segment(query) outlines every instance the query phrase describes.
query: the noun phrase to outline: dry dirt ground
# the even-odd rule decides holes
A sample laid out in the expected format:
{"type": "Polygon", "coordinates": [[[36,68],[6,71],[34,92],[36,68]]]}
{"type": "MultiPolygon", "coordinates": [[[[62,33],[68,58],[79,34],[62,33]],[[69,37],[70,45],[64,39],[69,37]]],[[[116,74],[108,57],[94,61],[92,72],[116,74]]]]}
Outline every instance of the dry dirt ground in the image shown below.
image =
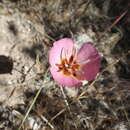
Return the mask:
{"type": "Polygon", "coordinates": [[[129,52],[130,48],[130,10],[129,12],[130,4],[129,0],[52,0],[0,0],[0,130],[70,130],[130,130],[130,56],[129,52]],[[54,41],[64,37],[69,37],[74,39],[78,44],[90,41],[94,44],[99,51],[102,58],[102,62],[99,76],[93,81],[84,85],[84,86],[77,88],[62,88],[55,84],[49,72],[48,53],[54,41]],[[39,97],[35,100],[36,95],[39,97]]]}

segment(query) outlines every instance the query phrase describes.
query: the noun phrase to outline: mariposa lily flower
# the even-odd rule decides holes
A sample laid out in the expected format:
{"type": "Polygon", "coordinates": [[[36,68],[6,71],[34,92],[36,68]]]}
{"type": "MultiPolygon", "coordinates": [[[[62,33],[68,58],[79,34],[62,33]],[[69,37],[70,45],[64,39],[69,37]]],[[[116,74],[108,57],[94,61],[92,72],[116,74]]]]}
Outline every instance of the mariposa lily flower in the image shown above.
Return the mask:
{"type": "Polygon", "coordinates": [[[84,43],[78,51],[75,44],[73,40],[69,38],[63,38],[63,39],[56,41],[51,49],[49,53],[49,62],[51,66],[50,71],[54,79],[59,85],[71,87],[81,86],[84,80],[90,81],[94,79],[99,71],[100,66],[101,58],[98,52],[94,46],[90,43],[84,43]]]}

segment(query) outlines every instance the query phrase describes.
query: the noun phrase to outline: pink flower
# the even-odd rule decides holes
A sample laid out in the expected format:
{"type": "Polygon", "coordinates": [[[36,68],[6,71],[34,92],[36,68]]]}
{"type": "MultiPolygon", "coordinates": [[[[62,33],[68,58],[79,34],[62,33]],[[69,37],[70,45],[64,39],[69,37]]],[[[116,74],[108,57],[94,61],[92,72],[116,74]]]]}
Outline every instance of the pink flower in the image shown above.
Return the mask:
{"type": "Polygon", "coordinates": [[[101,58],[96,49],[91,43],[84,43],[81,48],[77,51],[75,46],[73,40],[69,38],[63,38],[63,39],[56,41],[50,51],[49,56],[49,62],[51,66],[50,71],[54,79],[59,85],[71,87],[81,86],[82,85],[82,81],[85,80],[90,81],[94,79],[99,71],[100,66],[101,58]]]}

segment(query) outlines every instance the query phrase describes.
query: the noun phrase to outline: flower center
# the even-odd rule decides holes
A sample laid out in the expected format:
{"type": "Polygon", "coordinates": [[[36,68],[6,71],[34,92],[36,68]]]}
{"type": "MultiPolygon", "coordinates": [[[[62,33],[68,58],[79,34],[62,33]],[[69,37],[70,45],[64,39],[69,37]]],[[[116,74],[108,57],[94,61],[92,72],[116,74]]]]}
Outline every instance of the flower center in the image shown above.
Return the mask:
{"type": "Polygon", "coordinates": [[[61,63],[60,64],[56,64],[56,65],[58,68],[58,72],[62,72],[63,74],[68,76],[72,76],[76,77],[77,76],[76,73],[76,71],[77,73],[80,67],[81,66],[77,63],[76,62],[74,59],[74,57],[72,54],[69,59],[65,58],[61,59],[61,63]]]}

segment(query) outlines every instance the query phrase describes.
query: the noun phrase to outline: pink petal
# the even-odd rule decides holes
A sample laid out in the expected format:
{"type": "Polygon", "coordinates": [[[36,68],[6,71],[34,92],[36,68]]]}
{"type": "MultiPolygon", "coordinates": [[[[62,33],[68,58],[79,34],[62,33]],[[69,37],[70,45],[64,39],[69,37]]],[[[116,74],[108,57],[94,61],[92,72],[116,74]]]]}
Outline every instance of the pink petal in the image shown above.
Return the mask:
{"type": "Polygon", "coordinates": [[[82,66],[82,72],[84,72],[83,77],[88,81],[90,81],[94,79],[99,71],[100,67],[100,63],[101,61],[99,56],[95,61],[90,62],[82,66]]]}
{"type": "Polygon", "coordinates": [[[73,47],[74,47],[74,43],[72,39],[68,38],[64,38],[55,42],[54,43],[54,44],[49,53],[49,64],[50,62],[51,66],[55,66],[56,63],[57,65],[60,61],[61,55],[62,52],[62,56],[64,59],[67,55],[68,58],[72,53],[73,47]]]}
{"type": "Polygon", "coordinates": [[[83,72],[81,75],[82,78],[83,76],[85,80],[86,79],[88,81],[93,80],[96,76],[99,71],[101,60],[100,54],[99,56],[97,49],[96,51],[96,49],[93,45],[89,43],[85,43],[80,49],[77,55],[77,60],[75,61],[79,62],[82,67],[81,68],[81,72],[83,72]]]}
{"type": "Polygon", "coordinates": [[[62,73],[57,71],[55,68],[51,67],[50,71],[54,79],[57,83],[58,84],[63,86],[74,87],[81,86],[82,84],[80,81],[70,76],[67,76],[63,74],[62,73]]]}
{"type": "Polygon", "coordinates": [[[90,43],[85,43],[85,45],[84,43],[78,52],[77,57],[77,61],[81,62],[85,62],[89,59],[97,57],[98,53],[98,52],[94,46],[90,43]]]}

